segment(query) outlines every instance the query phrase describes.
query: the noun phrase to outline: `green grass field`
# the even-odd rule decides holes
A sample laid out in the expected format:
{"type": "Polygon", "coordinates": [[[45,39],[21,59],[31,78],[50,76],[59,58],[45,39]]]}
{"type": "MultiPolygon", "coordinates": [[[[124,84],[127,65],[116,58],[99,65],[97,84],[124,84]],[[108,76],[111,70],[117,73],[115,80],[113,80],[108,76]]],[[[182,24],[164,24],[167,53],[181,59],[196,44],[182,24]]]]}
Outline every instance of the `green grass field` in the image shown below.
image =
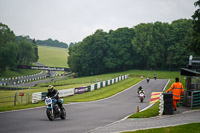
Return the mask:
{"type": "Polygon", "coordinates": [[[39,59],[38,62],[47,66],[54,67],[63,67],[68,68],[67,59],[68,53],[67,49],[63,48],[49,47],[42,46],[38,46],[39,59]]]}
{"type": "Polygon", "coordinates": [[[2,72],[2,74],[1,78],[6,78],[17,77],[27,75],[31,75],[37,73],[41,72],[39,71],[41,70],[30,70],[26,69],[22,70],[22,69],[19,71],[14,71],[7,69],[5,70],[7,71],[2,72]]]}

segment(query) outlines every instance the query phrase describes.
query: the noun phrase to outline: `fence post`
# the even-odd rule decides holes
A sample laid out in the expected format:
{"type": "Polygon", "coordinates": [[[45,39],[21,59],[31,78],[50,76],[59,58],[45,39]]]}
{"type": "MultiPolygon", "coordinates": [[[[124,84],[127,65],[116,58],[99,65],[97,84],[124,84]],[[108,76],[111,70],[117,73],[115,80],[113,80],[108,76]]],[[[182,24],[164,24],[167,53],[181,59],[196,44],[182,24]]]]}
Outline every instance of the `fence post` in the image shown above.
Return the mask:
{"type": "Polygon", "coordinates": [[[30,96],[28,92],[28,104],[30,100],[30,96]]]}
{"type": "Polygon", "coordinates": [[[193,98],[194,96],[193,91],[191,91],[191,109],[193,109],[193,98]]]}
{"type": "Polygon", "coordinates": [[[14,98],[14,106],[16,106],[17,97],[17,93],[16,91],[14,98]]]}

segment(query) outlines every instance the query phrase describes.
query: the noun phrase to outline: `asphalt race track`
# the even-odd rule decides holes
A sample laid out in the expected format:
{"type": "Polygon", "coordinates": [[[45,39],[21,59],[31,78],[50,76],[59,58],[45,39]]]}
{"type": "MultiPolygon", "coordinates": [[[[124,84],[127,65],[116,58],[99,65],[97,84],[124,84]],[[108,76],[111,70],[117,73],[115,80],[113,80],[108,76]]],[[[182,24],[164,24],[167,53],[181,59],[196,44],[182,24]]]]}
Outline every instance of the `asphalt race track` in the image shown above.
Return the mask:
{"type": "Polygon", "coordinates": [[[49,121],[46,115],[46,108],[44,107],[25,110],[17,111],[6,112],[0,113],[0,133],[85,133],[90,131],[96,128],[101,127],[120,120],[129,115],[137,112],[137,106],[139,106],[140,110],[148,106],[150,100],[151,92],[161,92],[169,80],[164,79],[156,79],[158,80],[151,79],[149,83],[144,80],[138,84],[112,97],[102,100],[92,102],[80,103],[75,103],[69,104],[64,106],[67,112],[67,117],[65,120],[57,119],[54,121],[49,121]],[[137,87],[142,86],[146,94],[146,98],[142,104],[137,96],[137,87]]]}

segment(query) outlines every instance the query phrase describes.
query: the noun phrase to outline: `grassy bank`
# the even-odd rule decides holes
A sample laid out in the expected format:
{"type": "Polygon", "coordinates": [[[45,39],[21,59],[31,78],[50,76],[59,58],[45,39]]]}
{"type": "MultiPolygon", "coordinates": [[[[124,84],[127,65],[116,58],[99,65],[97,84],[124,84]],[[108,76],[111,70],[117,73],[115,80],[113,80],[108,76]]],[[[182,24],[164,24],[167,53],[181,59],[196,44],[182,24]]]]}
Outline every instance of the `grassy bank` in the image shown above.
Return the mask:
{"type": "Polygon", "coordinates": [[[5,78],[18,77],[22,76],[35,74],[40,72],[40,70],[35,70],[21,69],[18,71],[14,71],[7,69],[5,70],[7,71],[3,71],[1,77],[0,78],[5,78]]]}
{"type": "Polygon", "coordinates": [[[38,50],[39,58],[38,62],[47,66],[54,67],[63,67],[68,68],[67,60],[68,54],[68,53],[67,49],[63,48],[50,47],[42,46],[38,46],[38,50]]]}
{"type": "Polygon", "coordinates": [[[140,130],[129,132],[122,132],[125,133],[199,133],[200,129],[200,123],[190,123],[192,124],[187,124],[176,126],[171,127],[157,128],[144,130],[140,130]]]}

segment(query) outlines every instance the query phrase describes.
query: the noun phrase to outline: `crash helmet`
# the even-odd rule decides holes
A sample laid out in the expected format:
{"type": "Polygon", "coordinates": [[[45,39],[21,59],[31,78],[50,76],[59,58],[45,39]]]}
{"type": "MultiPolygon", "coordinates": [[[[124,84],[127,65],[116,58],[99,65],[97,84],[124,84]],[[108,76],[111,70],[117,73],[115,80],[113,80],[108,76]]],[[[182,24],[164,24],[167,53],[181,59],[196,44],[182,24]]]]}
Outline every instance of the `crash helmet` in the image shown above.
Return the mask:
{"type": "Polygon", "coordinates": [[[48,90],[52,91],[54,87],[51,85],[49,85],[48,90]]]}
{"type": "Polygon", "coordinates": [[[142,88],[140,85],[139,89],[141,90],[142,88]]]}

